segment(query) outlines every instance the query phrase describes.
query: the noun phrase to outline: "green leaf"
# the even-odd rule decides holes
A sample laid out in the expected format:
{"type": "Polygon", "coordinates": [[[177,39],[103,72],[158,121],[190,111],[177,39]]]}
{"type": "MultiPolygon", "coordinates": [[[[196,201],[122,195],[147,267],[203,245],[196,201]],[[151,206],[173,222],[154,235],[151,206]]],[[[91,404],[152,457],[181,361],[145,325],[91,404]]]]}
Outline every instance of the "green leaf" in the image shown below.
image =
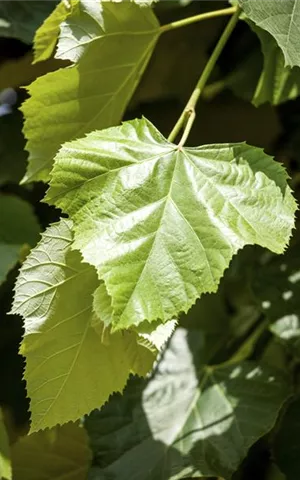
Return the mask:
{"type": "Polygon", "coordinates": [[[172,480],[190,477],[214,476],[230,478],[246,455],[252,444],[272,429],[282,404],[289,394],[290,388],[285,376],[265,367],[261,367],[249,362],[210,367],[204,365],[201,360],[202,344],[195,331],[188,331],[178,328],[172,338],[170,344],[156,370],[155,374],[142,389],[134,383],[127,389],[122,397],[115,395],[101,411],[92,413],[86,422],[95,456],[94,465],[99,465],[94,478],[122,480],[126,471],[127,478],[146,480],[162,478],[172,480]]]}
{"type": "Polygon", "coordinates": [[[39,238],[39,225],[30,205],[26,202],[15,196],[2,194],[0,197],[0,209],[1,213],[0,218],[0,284],[4,281],[7,274],[14,266],[19,259],[24,244],[29,244],[33,247],[39,238]]]}
{"type": "Polygon", "coordinates": [[[31,432],[80,418],[94,408],[99,407],[107,401],[110,394],[123,389],[131,372],[144,374],[151,368],[154,358],[153,353],[136,343],[136,335],[132,332],[110,335],[104,343],[93,327],[92,295],[99,283],[95,271],[92,267],[81,262],[79,253],[71,250],[72,240],[71,221],[63,220],[47,229],[37,247],[33,250],[22,266],[15,288],[15,296],[12,313],[23,315],[25,332],[20,351],[26,358],[25,376],[32,414],[31,432]]]}
{"type": "MultiPolygon", "coordinates": [[[[171,320],[165,324],[151,324],[147,322],[138,326],[135,330],[138,336],[137,339],[138,343],[155,352],[161,350],[173,332],[176,326],[176,320],[171,320]]],[[[97,315],[93,324],[96,329],[98,329],[99,323],[99,319],[101,319],[100,332],[102,333],[103,330],[102,321],[107,328],[112,325],[113,311],[111,301],[104,283],[102,282],[94,292],[93,307],[97,315]]]]}
{"type": "Polygon", "coordinates": [[[270,262],[263,266],[257,271],[253,279],[253,290],[260,304],[262,310],[272,322],[291,316],[295,316],[300,317],[300,269],[299,244],[296,244],[287,251],[284,255],[277,258],[272,258],[270,262]]]}
{"type": "Polygon", "coordinates": [[[14,480],[30,480],[55,479],[82,480],[86,477],[91,459],[91,454],[88,443],[88,438],[84,429],[77,424],[70,423],[65,425],[48,430],[38,432],[28,436],[23,437],[12,447],[12,457],[14,480]]]}
{"type": "Polygon", "coordinates": [[[82,136],[96,129],[100,129],[119,123],[129,101],[149,60],[159,34],[158,23],[150,7],[141,8],[133,3],[124,3],[106,2],[100,3],[82,1],[62,25],[62,31],[58,46],[58,57],[78,62],[76,65],[53,72],[39,78],[28,87],[30,97],[21,107],[25,116],[24,133],[28,140],[26,148],[29,152],[29,166],[24,181],[40,180],[47,181],[52,167],[54,156],[63,142],[82,136]]]}
{"type": "Polygon", "coordinates": [[[47,16],[48,16],[55,6],[56,2],[52,0],[44,1],[34,1],[36,2],[15,0],[13,1],[3,1],[0,5],[0,36],[17,38],[25,43],[31,43],[33,39],[36,30],[47,16]]]}
{"type": "Polygon", "coordinates": [[[267,102],[273,105],[278,105],[289,100],[296,98],[300,93],[300,71],[299,67],[290,68],[285,66],[283,53],[273,37],[268,32],[257,26],[247,18],[247,23],[259,38],[262,52],[259,48],[253,50],[250,54],[246,56],[238,66],[223,79],[208,86],[205,90],[205,95],[209,98],[217,94],[226,87],[232,89],[235,94],[251,102],[257,107],[267,102]]]}
{"type": "Polygon", "coordinates": [[[11,457],[10,452],[9,441],[4,420],[2,411],[0,408],[0,476],[2,480],[11,480],[12,478],[11,457]]]}
{"type": "MultiPolygon", "coordinates": [[[[46,60],[51,57],[56,45],[60,30],[60,24],[64,21],[71,10],[71,4],[69,7],[67,2],[62,0],[45,20],[43,23],[35,33],[34,42],[33,49],[34,47],[34,63],[46,60]]],[[[72,4],[75,4],[76,0],[72,0],[72,4]]]]}
{"type": "Polygon", "coordinates": [[[74,221],[75,245],[82,253],[85,260],[96,267],[100,278],[104,280],[112,302],[114,316],[112,322],[116,330],[149,321],[160,320],[164,322],[177,317],[180,312],[186,312],[202,293],[216,291],[220,280],[233,255],[246,244],[258,244],[280,254],[288,241],[294,221],[295,202],[287,185],[285,171],[260,149],[242,144],[211,145],[194,148],[181,148],[168,142],[148,120],[144,119],[125,123],[121,126],[89,134],[86,138],[64,145],[57,156],[46,200],[69,214],[74,221]]]}
{"type": "Polygon", "coordinates": [[[283,53],[285,61],[285,66],[300,66],[299,34],[300,22],[300,0],[238,0],[239,3],[247,17],[257,25],[271,34],[275,39],[283,53]]]}
{"type": "Polygon", "coordinates": [[[289,405],[280,423],[280,428],[275,438],[274,447],[274,453],[276,462],[285,476],[286,480],[294,480],[300,477],[300,467],[299,450],[300,446],[299,437],[299,432],[300,418],[299,414],[300,410],[300,400],[299,398],[289,405]]]}
{"type": "Polygon", "coordinates": [[[282,52],[275,40],[268,32],[252,24],[251,27],[259,37],[261,44],[264,57],[264,65],[263,70],[260,76],[254,93],[252,102],[256,107],[266,102],[276,105],[295,98],[300,94],[300,68],[298,67],[291,68],[284,65],[284,57],[282,52]]]}

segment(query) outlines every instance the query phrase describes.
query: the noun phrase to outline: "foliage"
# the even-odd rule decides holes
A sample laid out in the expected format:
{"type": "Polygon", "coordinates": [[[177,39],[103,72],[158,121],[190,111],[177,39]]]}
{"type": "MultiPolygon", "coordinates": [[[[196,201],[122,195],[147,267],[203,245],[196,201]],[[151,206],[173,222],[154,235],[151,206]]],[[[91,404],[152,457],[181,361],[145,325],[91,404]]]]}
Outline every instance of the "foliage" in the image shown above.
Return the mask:
{"type": "Polygon", "coordinates": [[[64,0],[57,2],[6,2],[0,8],[0,40],[21,49],[21,53],[0,63],[4,90],[0,95],[0,325],[1,431],[0,476],[6,480],[56,478],[101,480],[210,478],[244,480],[250,478],[295,480],[300,472],[299,456],[290,445],[298,446],[300,330],[299,276],[299,165],[280,153],[279,140],[260,144],[261,112],[266,112],[272,126],[282,105],[296,109],[300,86],[300,4],[299,0],[241,0],[218,3],[177,1],[167,5],[149,0],[117,1],[64,0]],[[230,115],[224,123],[219,120],[227,104],[230,115]],[[203,133],[210,121],[214,127],[211,137],[203,133]],[[219,142],[219,130],[226,131],[226,143],[219,142]],[[188,85],[201,73],[193,91],[188,85]],[[236,126],[231,122],[238,105],[236,126]],[[180,59],[180,52],[189,52],[188,58],[180,59]],[[26,85],[26,92],[12,89],[26,85]],[[199,62],[206,63],[199,73],[199,62]]]}

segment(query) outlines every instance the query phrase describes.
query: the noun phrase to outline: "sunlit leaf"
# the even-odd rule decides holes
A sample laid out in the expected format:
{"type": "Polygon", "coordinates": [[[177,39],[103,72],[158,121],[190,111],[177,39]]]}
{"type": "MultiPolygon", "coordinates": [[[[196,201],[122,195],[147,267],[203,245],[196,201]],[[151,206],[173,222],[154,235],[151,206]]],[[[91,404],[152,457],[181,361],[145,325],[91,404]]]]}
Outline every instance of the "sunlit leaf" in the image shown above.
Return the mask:
{"type": "Polygon", "coordinates": [[[148,62],[158,37],[158,23],[150,7],[142,8],[133,3],[95,2],[81,1],[64,23],[58,45],[57,58],[71,60],[77,64],[40,77],[28,87],[30,98],[21,106],[25,119],[24,132],[27,139],[27,148],[29,152],[29,165],[24,181],[39,180],[47,181],[52,167],[54,156],[63,142],[82,136],[88,132],[118,124],[148,62]]]}
{"type": "Polygon", "coordinates": [[[34,62],[44,61],[49,58],[52,54],[55,48],[59,34],[60,30],[60,24],[66,19],[67,15],[71,13],[72,4],[74,6],[77,0],[72,0],[72,3],[62,0],[45,20],[43,23],[35,33],[34,42],[33,49],[34,47],[34,62]]]}
{"type": "Polygon", "coordinates": [[[289,239],[293,225],[296,205],[286,183],[286,172],[260,149],[243,144],[210,145],[194,148],[181,148],[167,141],[151,123],[144,119],[125,123],[121,126],[90,134],[84,138],[65,145],[57,155],[46,200],[62,209],[74,220],[75,245],[82,253],[85,260],[96,267],[99,277],[104,280],[109,294],[112,299],[114,329],[127,328],[145,321],[160,320],[164,322],[177,317],[180,312],[186,312],[202,293],[216,291],[220,280],[233,255],[246,244],[258,244],[278,253],[283,251],[289,239]]]}
{"type": "Polygon", "coordinates": [[[82,263],[79,252],[71,251],[72,237],[70,221],[62,220],[47,229],[37,247],[33,250],[22,266],[15,288],[15,296],[12,313],[21,314],[24,319],[25,334],[21,346],[21,352],[26,358],[25,376],[30,403],[32,432],[80,418],[94,408],[102,406],[114,391],[122,391],[131,372],[145,374],[151,367],[155,357],[149,349],[137,344],[135,332],[128,332],[124,334],[109,334],[102,342],[102,336],[97,333],[93,326],[92,294],[99,284],[94,268],[89,265],[82,263]]]}

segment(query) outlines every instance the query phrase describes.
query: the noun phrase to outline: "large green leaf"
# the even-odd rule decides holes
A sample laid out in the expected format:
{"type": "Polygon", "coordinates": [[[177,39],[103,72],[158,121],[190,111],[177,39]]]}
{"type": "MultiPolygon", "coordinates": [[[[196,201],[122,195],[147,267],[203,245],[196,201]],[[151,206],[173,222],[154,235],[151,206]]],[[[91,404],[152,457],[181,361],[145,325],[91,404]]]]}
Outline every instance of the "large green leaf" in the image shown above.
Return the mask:
{"type": "Polygon", "coordinates": [[[94,478],[104,480],[108,479],[123,480],[126,471],[126,478],[142,480],[155,480],[159,478],[172,480],[190,477],[215,476],[229,479],[245,456],[251,445],[274,426],[280,407],[289,394],[290,388],[286,378],[270,369],[250,363],[241,363],[208,367],[201,361],[202,345],[200,332],[177,329],[154,375],[142,390],[134,382],[121,398],[118,394],[99,412],[93,412],[86,422],[95,455],[94,465],[100,465],[95,470],[94,478]]]}
{"type": "Polygon", "coordinates": [[[283,251],[291,233],[296,205],[287,186],[285,171],[260,149],[242,144],[211,145],[194,148],[182,148],[167,141],[150,122],[144,119],[125,123],[121,126],[89,134],[86,138],[64,145],[57,156],[46,201],[59,207],[74,219],[75,247],[80,249],[85,260],[96,267],[100,278],[104,279],[108,292],[112,299],[114,329],[127,328],[145,321],[160,320],[164,322],[175,317],[181,312],[186,312],[202,293],[216,291],[220,279],[234,254],[246,244],[258,244],[278,253],[283,251]]]}
{"type": "Polygon", "coordinates": [[[300,24],[300,0],[237,0],[248,18],[252,20],[257,25],[271,34],[277,42],[283,53],[285,61],[285,65],[294,66],[300,66],[299,34],[300,24]]]}
{"type": "Polygon", "coordinates": [[[18,442],[13,446],[12,451],[13,475],[14,480],[28,480],[55,479],[82,480],[86,478],[87,473],[91,459],[91,454],[88,443],[88,439],[85,430],[77,424],[70,423],[65,425],[42,431],[20,438],[18,442]]]}
{"type": "Polygon", "coordinates": [[[30,205],[26,202],[15,196],[2,194],[0,197],[0,258],[0,283],[4,281],[7,274],[20,258],[21,251],[24,244],[28,244],[32,246],[37,242],[39,234],[39,225],[30,205]]]}
{"type": "Polygon", "coordinates": [[[137,85],[151,55],[159,33],[158,23],[150,7],[140,7],[134,3],[96,2],[81,1],[62,25],[62,31],[58,44],[58,57],[78,62],[76,65],[53,72],[39,78],[29,86],[30,97],[23,105],[22,110],[25,116],[24,133],[28,140],[29,161],[28,170],[24,180],[48,180],[54,156],[63,142],[83,135],[96,129],[104,128],[119,123],[126,107],[137,85]]]}
{"type": "Polygon", "coordinates": [[[9,441],[4,420],[2,411],[0,408],[0,478],[3,480],[11,480],[12,478],[11,456],[10,452],[9,441]]]}
{"type": "Polygon", "coordinates": [[[71,221],[63,220],[47,229],[37,247],[33,250],[22,266],[15,288],[15,297],[12,312],[23,315],[25,332],[20,351],[26,358],[25,376],[32,414],[31,432],[79,418],[84,414],[106,402],[113,391],[122,391],[125,385],[130,372],[143,373],[151,368],[154,358],[151,351],[138,344],[135,333],[107,335],[104,342],[93,327],[92,295],[99,283],[94,269],[89,265],[82,263],[78,252],[70,250],[72,242],[71,221]]]}
{"type": "Polygon", "coordinates": [[[15,0],[13,1],[2,1],[0,4],[0,36],[9,37],[13,37],[21,40],[26,43],[31,43],[33,39],[36,30],[50,13],[56,5],[56,0],[41,1],[15,0]]]}

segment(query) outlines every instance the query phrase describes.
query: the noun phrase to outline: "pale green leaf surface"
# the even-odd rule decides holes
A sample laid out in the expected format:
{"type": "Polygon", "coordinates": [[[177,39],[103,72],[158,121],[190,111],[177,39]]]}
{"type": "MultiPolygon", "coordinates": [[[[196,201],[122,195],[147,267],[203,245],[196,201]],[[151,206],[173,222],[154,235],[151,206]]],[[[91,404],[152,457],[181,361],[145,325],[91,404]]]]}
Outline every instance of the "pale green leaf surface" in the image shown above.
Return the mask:
{"type": "Polygon", "coordinates": [[[134,382],[121,398],[118,394],[99,412],[93,412],[86,422],[95,456],[101,463],[94,477],[103,480],[123,480],[125,471],[127,478],[134,480],[155,480],[159,478],[174,480],[191,477],[213,476],[229,479],[247,454],[248,450],[255,441],[272,429],[282,404],[289,395],[290,389],[287,379],[273,370],[246,362],[225,366],[206,367],[201,360],[202,344],[197,341],[196,332],[177,329],[152,378],[140,389],[134,382]]]}
{"type": "Polygon", "coordinates": [[[15,0],[13,1],[2,1],[0,4],[0,36],[5,37],[11,37],[16,38],[26,43],[31,43],[33,39],[36,30],[55,7],[57,1],[53,0],[41,1],[15,0]]]}
{"type": "Polygon", "coordinates": [[[300,66],[300,53],[299,44],[300,22],[300,0],[238,0],[239,3],[247,17],[260,27],[268,32],[274,37],[282,51],[284,56],[286,66],[300,66]]]}
{"type": "MultiPolygon", "coordinates": [[[[61,1],[46,19],[36,32],[34,38],[34,63],[37,62],[46,60],[51,57],[56,45],[60,30],[60,24],[65,20],[71,9],[71,4],[68,9],[68,3],[65,1],[61,1]]],[[[77,0],[73,0],[73,4],[77,0]]]]}
{"type": "Polygon", "coordinates": [[[0,410],[0,478],[3,480],[12,480],[11,454],[9,445],[9,441],[4,420],[2,410],[0,410]]]}
{"type": "Polygon", "coordinates": [[[64,142],[79,137],[92,130],[105,128],[119,123],[126,107],[137,85],[151,55],[159,33],[159,26],[151,8],[141,8],[137,5],[128,2],[117,4],[110,2],[97,3],[91,2],[80,2],[81,8],[75,8],[73,14],[68,17],[63,26],[58,46],[58,57],[79,62],[75,65],[53,72],[37,79],[28,88],[30,98],[23,104],[22,109],[25,117],[24,132],[28,141],[26,147],[29,152],[29,165],[23,181],[41,180],[47,181],[53,164],[53,157],[64,142]],[[87,27],[89,33],[84,33],[87,27]]]}
{"type": "Polygon", "coordinates": [[[24,319],[25,334],[21,346],[21,352],[26,358],[25,376],[30,403],[32,432],[76,419],[105,403],[112,392],[123,390],[131,371],[139,374],[141,369],[152,368],[148,361],[151,353],[152,364],[154,359],[153,354],[146,349],[144,358],[140,349],[134,351],[135,335],[128,332],[125,336],[118,334],[110,335],[108,341],[104,343],[93,327],[92,295],[99,283],[94,268],[81,262],[81,258],[78,252],[70,251],[72,240],[71,221],[62,220],[47,229],[37,247],[33,250],[22,266],[15,288],[15,295],[12,313],[21,314],[24,319]]]}
{"type": "Polygon", "coordinates": [[[2,194],[0,197],[0,258],[0,284],[4,281],[7,274],[14,266],[19,259],[22,247],[25,243],[34,246],[38,239],[39,235],[39,226],[31,206],[23,200],[15,196],[2,194]]]}
{"type": "Polygon", "coordinates": [[[91,459],[91,455],[88,438],[84,428],[77,424],[69,423],[68,424],[41,431],[21,438],[13,445],[12,452],[13,474],[14,480],[48,480],[52,479],[61,480],[65,479],[72,480],[82,480],[86,478],[91,459]]]}
{"type": "Polygon", "coordinates": [[[288,241],[294,221],[295,202],[287,185],[285,170],[259,149],[243,144],[212,145],[180,149],[166,140],[151,123],[144,119],[125,123],[121,126],[90,134],[85,138],[63,146],[56,159],[46,200],[62,209],[74,220],[75,245],[82,253],[85,260],[96,267],[100,278],[104,280],[112,300],[114,329],[127,328],[145,321],[161,320],[165,322],[177,317],[180,312],[187,311],[202,293],[216,291],[220,279],[234,254],[246,244],[257,244],[279,253],[283,251],[288,241]]]}

